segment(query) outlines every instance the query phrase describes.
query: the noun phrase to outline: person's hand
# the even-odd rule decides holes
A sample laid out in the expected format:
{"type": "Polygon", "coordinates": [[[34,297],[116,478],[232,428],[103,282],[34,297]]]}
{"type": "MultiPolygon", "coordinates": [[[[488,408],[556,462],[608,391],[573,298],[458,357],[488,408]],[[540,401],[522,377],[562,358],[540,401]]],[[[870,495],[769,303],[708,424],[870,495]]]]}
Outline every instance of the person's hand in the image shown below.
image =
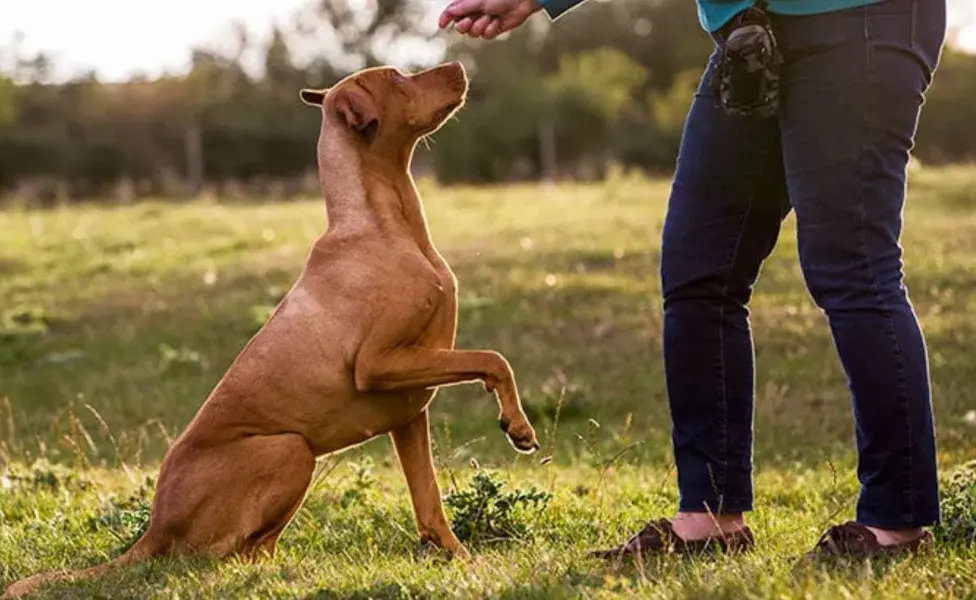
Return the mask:
{"type": "Polygon", "coordinates": [[[492,39],[501,34],[512,30],[524,23],[529,16],[542,8],[537,0],[452,0],[442,13],[439,20],[440,27],[445,28],[454,23],[458,32],[476,38],[492,39]]]}

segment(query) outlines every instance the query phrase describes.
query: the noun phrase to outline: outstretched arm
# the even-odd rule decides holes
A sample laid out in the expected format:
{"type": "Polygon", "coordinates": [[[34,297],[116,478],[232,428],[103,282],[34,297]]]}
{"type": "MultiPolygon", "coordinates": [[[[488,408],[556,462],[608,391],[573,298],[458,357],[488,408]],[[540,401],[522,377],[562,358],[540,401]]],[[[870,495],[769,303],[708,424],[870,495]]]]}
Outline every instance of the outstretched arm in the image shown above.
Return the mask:
{"type": "Polygon", "coordinates": [[[525,22],[529,16],[543,9],[551,19],[555,19],[585,0],[453,0],[441,14],[439,22],[441,28],[445,28],[453,24],[460,33],[477,38],[492,39],[498,35],[515,29],[525,22]]]}

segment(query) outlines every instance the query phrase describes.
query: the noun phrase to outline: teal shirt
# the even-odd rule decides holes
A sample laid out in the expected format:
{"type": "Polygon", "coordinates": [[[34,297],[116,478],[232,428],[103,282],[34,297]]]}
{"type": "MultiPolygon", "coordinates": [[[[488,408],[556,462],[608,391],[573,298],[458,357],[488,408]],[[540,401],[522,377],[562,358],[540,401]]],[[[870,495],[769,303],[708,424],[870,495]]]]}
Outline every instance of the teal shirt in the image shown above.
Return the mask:
{"type": "MultiPolygon", "coordinates": [[[[884,0],[768,0],[768,9],[770,13],[785,15],[813,15],[872,4],[884,0]]],[[[719,29],[736,15],[754,4],[754,0],[698,0],[698,11],[701,24],[706,31],[713,32],[719,29]]],[[[551,19],[555,19],[586,0],[538,0],[551,19]]]]}
{"type": "MultiPolygon", "coordinates": [[[[872,4],[883,0],[768,0],[768,11],[774,14],[798,16],[820,14],[872,4]]],[[[739,13],[755,3],[751,0],[698,0],[698,10],[700,22],[705,29],[710,32],[718,30],[739,13]]]]}

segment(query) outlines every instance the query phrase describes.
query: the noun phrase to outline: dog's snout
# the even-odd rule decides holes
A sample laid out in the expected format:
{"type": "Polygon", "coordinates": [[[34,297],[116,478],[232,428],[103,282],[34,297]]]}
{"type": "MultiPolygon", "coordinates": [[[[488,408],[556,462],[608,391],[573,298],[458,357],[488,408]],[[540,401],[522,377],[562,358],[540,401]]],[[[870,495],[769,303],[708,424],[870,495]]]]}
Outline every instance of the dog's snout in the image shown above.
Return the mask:
{"type": "Polygon", "coordinates": [[[468,80],[464,66],[460,61],[452,61],[441,66],[439,69],[450,87],[454,90],[462,93],[466,91],[468,86],[468,80]]]}

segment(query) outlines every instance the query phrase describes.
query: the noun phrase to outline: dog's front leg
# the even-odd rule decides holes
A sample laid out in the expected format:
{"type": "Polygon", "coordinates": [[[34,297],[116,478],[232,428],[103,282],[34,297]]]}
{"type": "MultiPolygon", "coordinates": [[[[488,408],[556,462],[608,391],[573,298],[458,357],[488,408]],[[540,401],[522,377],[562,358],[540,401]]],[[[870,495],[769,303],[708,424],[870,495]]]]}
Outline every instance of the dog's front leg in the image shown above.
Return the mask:
{"type": "Polygon", "coordinates": [[[399,461],[408,485],[421,539],[432,543],[455,555],[465,558],[469,557],[468,552],[451,530],[443,510],[431,454],[428,411],[424,410],[405,425],[392,431],[391,435],[399,461]]]}
{"type": "Polygon", "coordinates": [[[461,350],[428,347],[419,343],[435,318],[442,298],[439,292],[432,290],[425,296],[408,297],[377,318],[356,354],[353,370],[355,386],[360,393],[422,390],[467,382],[482,381],[489,392],[495,392],[499,403],[501,426],[517,450],[530,453],[539,448],[535,433],[522,408],[513,372],[508,362],[497,352],[481,350],[461,350]]]}
{"type": "Polygon", "coordinates": [[[497,395],[500,407],[500,424],[516,449],[529,454],[540,448],[535,433],[522,408],[513,374],[508,362],[498,353],[490,351],[470,351],[434,349],[414,346],[387,349],[380,352],[369,352],[365,346],[357,358],[355,366],[355,380],[357,389],[362,392],[381,392],[415,390],[481,380],[489,391],[494,391],[497,395]]]}

